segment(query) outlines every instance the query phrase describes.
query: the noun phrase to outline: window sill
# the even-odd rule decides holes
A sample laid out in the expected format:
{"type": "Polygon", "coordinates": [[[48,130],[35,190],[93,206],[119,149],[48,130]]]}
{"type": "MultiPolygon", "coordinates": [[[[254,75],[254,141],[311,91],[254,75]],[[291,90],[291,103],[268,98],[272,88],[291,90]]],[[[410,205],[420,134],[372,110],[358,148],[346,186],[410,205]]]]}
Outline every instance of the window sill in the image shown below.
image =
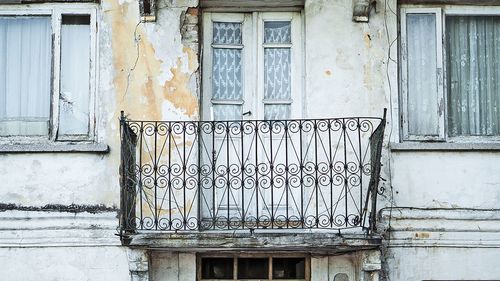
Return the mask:
{"type": "Polygon", "coordinates": [[[0,144],[0,153],[56,153],[60,152],[69,153],[93,153],[104,154],[109,152],[109,147],[107,144],[99,143],[77,143],[61,142],[59,143],[41,143],[19,144],[0,144]]]}
{"type": "Polygon", "coordinates": [[[390,147],[391,151],[500,151],[500,143],[481,143],[477,142],[471,143],[457,143],[435,142],[411,142],[397,143],[391,142],[390,147]]]}

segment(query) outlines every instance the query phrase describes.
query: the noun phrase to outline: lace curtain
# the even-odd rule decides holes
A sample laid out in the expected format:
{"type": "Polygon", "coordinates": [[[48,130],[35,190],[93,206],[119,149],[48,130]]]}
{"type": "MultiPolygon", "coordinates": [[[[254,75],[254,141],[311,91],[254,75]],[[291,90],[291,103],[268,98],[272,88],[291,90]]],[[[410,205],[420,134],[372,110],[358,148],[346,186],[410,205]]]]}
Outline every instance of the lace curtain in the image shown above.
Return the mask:
{"type": "Polygon", "coordinates": [[[0,135],[47,135],[50,109],[51,74],[51,22],[49,17],[0,17],[0,135]]]}
{"type": "Polygon", "coordinates": [[[243,98],[242,79],[242,49],[230,48],[230,46],[241,45],[242,41],[241,27],[241,23],[231,23],[215,22],[213,26],[213,44],[221,45],[213,48],[212,83],[212,100],[225,100],[227,104],[223,104],[213,103],[213,114],[214,120],[237,120],[241,119],[242,113],[242,107],[240,103],[243,98]]]}
{"type": "Polygon", "coordinates": [[[282,102],[291,100],[291,49],[289,45],[291,42],[291,26],[290,22],[265,22],[264,27],[264,43],[270,43],[278,46],[274,47],[266,47],[264,50],[264,98],[266,102],[277,102],[274,104],[265,104],[264,111],[264,117],[266,120],[281,119],[288,119],[290,116],[290,104],[282,102]]]}

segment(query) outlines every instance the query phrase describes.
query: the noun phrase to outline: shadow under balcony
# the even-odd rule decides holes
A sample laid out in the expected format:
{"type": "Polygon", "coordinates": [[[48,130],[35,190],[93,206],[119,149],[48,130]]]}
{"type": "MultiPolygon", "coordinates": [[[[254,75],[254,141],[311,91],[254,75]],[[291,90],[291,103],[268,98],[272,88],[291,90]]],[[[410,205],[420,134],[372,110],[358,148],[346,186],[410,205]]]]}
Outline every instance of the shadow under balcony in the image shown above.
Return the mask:
{"type": "Polygon", "coordinates": [[[377,198],[385,120],[385,109],[383,117],[354,117],[319,119],[280,120],[196,121],[136,121],[121,117],[121,196],[120,235],[124,244],[173,249],[266,249],[299,250],[309,248],[321,248],[328,252],[350,251],[354,248],[373,248],[379,245],[380,239],[375,232],[377,198]]]}

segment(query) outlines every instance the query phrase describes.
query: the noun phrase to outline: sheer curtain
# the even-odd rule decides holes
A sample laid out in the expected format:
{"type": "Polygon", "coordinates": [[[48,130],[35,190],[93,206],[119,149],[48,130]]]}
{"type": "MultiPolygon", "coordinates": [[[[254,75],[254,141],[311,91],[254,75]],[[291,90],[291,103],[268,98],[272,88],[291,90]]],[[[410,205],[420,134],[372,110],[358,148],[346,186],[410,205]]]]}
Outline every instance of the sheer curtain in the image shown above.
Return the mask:
{"type": "Polygon", "coordinates": [[[447,63],[448,77],[447,82],[448,92],[448,120],[449,134],[453,136],[500,135],[500,16],[448,16],[446,19],[447,63]]]}
{"type": "Polygon", "coordinates": [[[59,112],[59,135],[87,135],[89,130],[90,64],[90,17],[79,15],[63,15],[61,29],[61,78],[59,112]]]}
{"type": "Polygon", "coordinates": [[[50,110],[51,72],[51,30],[50,17],[0,17],[0,135],[47,135],[50,110]]]}
{"type": "Polygon", "coordinates": [[[407,78],[408,88],[408,126],[409,134],[421,136],[430,135],[438,135],[438,103],[437,68],[436,19],[435,14],[408,14],[406,23],[407,29],[407,52],[408,56],[407,60],[408,68],[407,78]]]}

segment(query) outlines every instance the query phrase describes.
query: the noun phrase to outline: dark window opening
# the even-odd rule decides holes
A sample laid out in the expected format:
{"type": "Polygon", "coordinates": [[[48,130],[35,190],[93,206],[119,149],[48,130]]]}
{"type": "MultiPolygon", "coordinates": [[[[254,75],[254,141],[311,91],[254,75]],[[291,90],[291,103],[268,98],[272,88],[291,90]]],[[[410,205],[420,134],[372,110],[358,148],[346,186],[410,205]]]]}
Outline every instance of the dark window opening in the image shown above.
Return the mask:
{"type": "Polygon", "coordinates": [[[238,279],[268,279],[269,266],[269,262],[268,258],[238,258],[238,279]]]}
{"type": "Polygon", "coordinates": [[[305,279],[305,258],[273,258],[273,279],[305,279]]]}
{"type": "Polygon", "coordinates": [[[233,279],[233,258],[203,258],[201,261],[201,275],[202,279],[233,279]]]}

